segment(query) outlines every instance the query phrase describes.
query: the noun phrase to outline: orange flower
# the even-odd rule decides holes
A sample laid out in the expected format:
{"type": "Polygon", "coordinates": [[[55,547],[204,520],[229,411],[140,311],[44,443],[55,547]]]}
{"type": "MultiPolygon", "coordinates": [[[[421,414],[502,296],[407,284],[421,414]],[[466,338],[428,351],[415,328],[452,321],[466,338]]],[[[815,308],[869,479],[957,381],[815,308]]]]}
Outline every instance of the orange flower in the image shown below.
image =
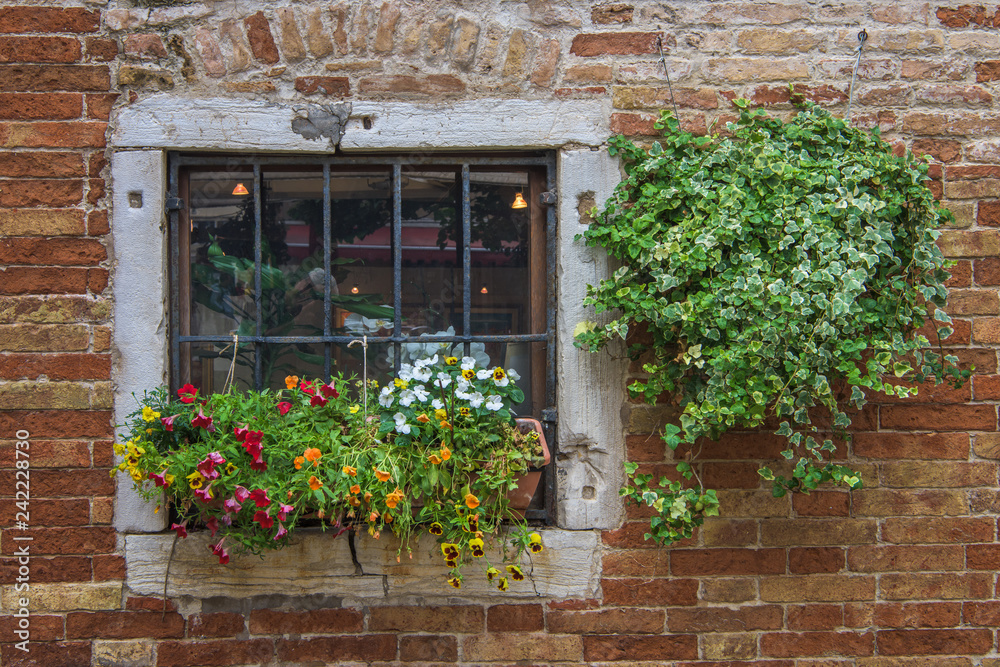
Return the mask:
{"type": "Polygon", "coordinates": [[[356,476],[357,472],[356,468],[346,465],[342,467],[342,472],[347,475],[352,476],[356,476]]]}
{"type": "Polygon", "coordinates": [[[437,455],[435,454],[430,454],[428,458],[430,462],[434,465],[438,465],[442,463],[443,462],[441,458],[437,455]]]}
{"type": "Polygon", "coordinates": [[[364,497],[363,495],[365,503],[369,503],[370,502],[372,497],[373,497],[372,493],[368,492],[365,492],[364,497]]]}
{"type": "Polygon", "coordinates": [[[379,514],[376,510],[374,510],[370,513],[369,520],[370,522],[374,522],[378,520],[379,514]]]}
{"type": "Polygon", "coordinates": [[[355,496],[351,496],[348,498],[348,502],[352,507],[357,507],[361,505],[361,501],[355,496]]]}
{"type": "Polygon", "coordinates": [[[440,428],[442,429],[446,429],[451,428],[451,424],[447,421],[443,419],[440,423],[440,428]]]}
{"type": "Polygon", "coordinates": [[[291,376],[286,376],[285,381],[287,389],[291,390],[297,387],[299,382],[298,376],[290,375],[291,376]]]}
{"type": "Polygon", "coordinates": [[[430,418],[424,413],[423,413],[416,418],[417,421],[421,423],[426,423],[430,421],[430,418]]]}
{"type": "Polygon", "coordinates": [[[297,470],[301,469],[302,465],[305,460],[304,456],[299,456],[294,459],[294,463],[295,467],[297,470]]]}
{"type": "Polygon", "coordinates": [[[479,506],[480,502],[478,498],[471,493],[466,494],[464,499],[466,504],[470,509],[474,509],[479,506]]]}
{"type": "Polygon", "coordinates": [[[382,482],[386,482],[390,480],[391,476],[390,472],[383,471],[376,467],[373,469],[378,480],[382,482]]]}
{"type": "Polygon", "coordinates": [[[309,480],[309,485],[312,490],[317,490],[323,486],[323,483],[315,476],[311,476],[309,480]]]}
{"type": "Polygon", "coordinates": [[[349,488],[351,489],[349,489],[352,494],[356,494],[360,493],[361,489],[360,485],[356,484],[354,484],[354,485],[349,488]]]}
{"type": "Polygon", "coordinates": [[[440,452],[440,456],[443,461],[448,461],[451,457],[451,450],[446,446],[442,446],[440,452]]]}
{"type": "Polygon", "coordinates": [[[318,466],[318,460],[322,455],[321,451],[317,448],[310,448],[305,450],[304,454],[304,458],[309,461],[313,463],[314,466],[318,466]]]}
{"type": "Polygon", "coordinates": [[[399,502],[404,498],[403,492],[397,487],[392,493],[387,494],[386,499],[386,503],[387,507],[391,508],[395,508],[399,502]]]}

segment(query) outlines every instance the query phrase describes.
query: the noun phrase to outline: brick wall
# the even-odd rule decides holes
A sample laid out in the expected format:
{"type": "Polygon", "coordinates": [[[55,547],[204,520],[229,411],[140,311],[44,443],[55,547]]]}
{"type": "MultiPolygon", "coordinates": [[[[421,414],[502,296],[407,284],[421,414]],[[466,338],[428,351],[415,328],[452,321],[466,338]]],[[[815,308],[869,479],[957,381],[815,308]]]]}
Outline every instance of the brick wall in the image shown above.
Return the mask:
{"type": "MultiPolygon", "coordinates": [[[[918,3],[580,2],[344,3],[262,3],[252,15],[232,3],[133,5],[119,0],[103,6],[46,3],[0,7],[0,517],[2,554],[15,552],[14,535],[31,535],[32,649],[28,655],[13,648],[15,618],[0,616],[0,661],[4,665],[203,665],[440,662],[487,664],[641,662],[718,665],[906,667],[1000,665],[997,538],[1000,305],[1000,115],[993,100],[1000,71],[999,7],[918,3]],[[915,399],[866,407],[848,457],[866,474],[866,490],[774,499],[754,472],[761,461],[776,458],[781,444],[768,433],[732,434],[704,451],[703,479],[719,489],[725,516],[707,523],[694,539],[670,549],[652,548],[642,540],[643,513],[634,511],[623,528],[603,533],[602,597],[511,605],[499,603],[349,608],[329,599],[264,597],[247,601],[173,601],[161,617],[162,602],[129,594],[112,520],[110,394],[112,368],[105,146],[113,108],[156,94],[257,98],[283,103],[373,99],[437,102],[478,98],[607,99],[613,130],[640,136],[651,134],[655,111],[670,100],[658,61],[657,36],[662,36],[683,122],[696,132],[723,126],[738,95],[781,114],[790,112],[788,83],[808,98],[843,114],[860,26],[870,34],[858,76],[854,121],[865,127],[879,126],[891,142],[934,157],[934,186],[957,217],[940,244],[956,260],[949,310],[958,319],[949,345],[976,371],[972,382],[960,390],[930,389],[915,399]],[[9,530],[14,514],[14,432],[31,432],[31,527],[27,533],[9,530]]],[[[636,404],[627,417],[630,455],[656,470],[672,468],[662,443],[646,434],[665,411],[636,404]]],[[[0,590],[4,613],[11,611],[16,562],[4,558],[0,590]]]]}

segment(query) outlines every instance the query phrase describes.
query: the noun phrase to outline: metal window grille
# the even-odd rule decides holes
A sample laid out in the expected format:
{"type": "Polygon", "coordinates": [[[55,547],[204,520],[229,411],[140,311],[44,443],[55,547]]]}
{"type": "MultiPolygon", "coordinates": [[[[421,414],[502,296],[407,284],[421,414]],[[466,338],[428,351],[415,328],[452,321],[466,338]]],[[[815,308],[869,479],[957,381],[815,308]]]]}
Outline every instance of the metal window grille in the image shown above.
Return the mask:
{"type": "MultiPolygon", "coordinates": [[[[545,206],[545,333],[493,335],[471,334],[472,292],[470,169],[477,167],[543,169],[546,195],[555,191],[555,154],[548,153],[523,156],[290,156],[286,155],[212,156],[172,153],[168,155],[168,208],[170,243],[170,387],[175,392],[181,379],[181,345],[187,343],[230,343],[231,336],[181,334],[182,311],[189,307],[181,283],[181,235],[189,233],[181,225],[186,203],[182,197],[182,168],[219,168],[252,170],[254,207],[254,291],[256,322],[254,336],[240,336],[240,344],[278,344],[303,343],[322,344],[324,351],[324,376],[329,377],[331,370],[331,347],[360,340],[360,336],[333,332],[331,320],[331,219],[331,167],[386,168],[390,175],[393,295],[394,317],[391,336],[369,336],[369,343],[390,343],[394,351],[394,370],[399,371],[401,346],[406,343],[461,343],[467,356],[473,343],[545,343],[544,406],[555,406],[555,211],[552,205],[545,206]],[[272,165],[322,168],[323,192],[324,321],[322,335],[304,336],[270,336],[265,333],[261,304],[262,286],[262,225],[264,169],[272,165]],[[402,198],[403,170],[410,167],[445,167],[455,169],[460,175],[462,286],[462,334],[453,336],[431,335],[409,336],[404,333],[402,323],[402,198]]],[[[554,474],[547,471],[545,477],[545,510],[528,510],[528,519],[554,517],[554,474]]],[[[555,450],[554,409],[547,407],[540,414],[549,444],[555,450]]],[[[260,354],[254,354],[253,384],[259,391],[264,385],[260,354]]],[[[531,374],[542,372],[534,366],[531,374]]],[[[533,206],[541,205],[537,198],[533,206]]]]}

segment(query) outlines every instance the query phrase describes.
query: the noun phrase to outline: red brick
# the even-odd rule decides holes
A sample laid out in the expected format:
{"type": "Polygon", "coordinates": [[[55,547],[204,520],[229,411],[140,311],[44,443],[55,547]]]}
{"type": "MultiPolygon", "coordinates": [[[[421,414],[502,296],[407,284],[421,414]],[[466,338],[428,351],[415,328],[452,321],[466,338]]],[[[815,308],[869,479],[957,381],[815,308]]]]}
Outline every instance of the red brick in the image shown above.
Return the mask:
{"type": "MultiPolygon", "coordinates": [[[[1000,285],[1000,257],[986,257],[976,259],[974,263],[974,274],[977,285],[982,286],[995,286],[1000,285]]],[[[980,210],[985,205],[985,201],[980,204],[980,210]]],[[[1000,216],[998,216],[998,224],[1000,224],[1000,216]]]]}
{"type": "Polygon", "coordinates": [[[912,142],[911,149],[912,153],[916,156],[930,155],[934,159],[946,163],[958,161],[961,157],[962,147],[962,143],[958,141],[937,139],[917,139],[912,142]]]}
{"type": "Polygon", "coordinates": [[[295,78],[295,89],[305,94],[310,94],[318,92],[328,95],[341,97],[350,95],[350,85],[349,78],[345,77],[315,76],[307,76],[295,78]]]}
{"type": "MultiPolygon", "coordinates": [[[[109,272],[105,269],[88,269],[87,287],[90,292],[95,295],[101,294],[107,288],[109,280],[109,272]]],[[[94,351],[107,351],[107,348],[99,349],[95,342],[94,351]]]]}
{"type": "Polygon", "coordinates": [[[278,611],[267,609],[252,610],[249,620],[249,631],[254,635],[269,634],[331,633],[354,632],[361,632],[363,628],[363,615],[359,611],[352,609],[335,608],[306,611],[278,611]]]}
{"type": "Polygon", "coordinates": [[[207,613],[193,614],[188,617],[188,637],[233,637],[245,631],[245,618],[242,614],[234,613],[218,612],[216,613],[207,613]]]}
{"type": "Polygon", "coordinates": [[[0,147],[13,148],[19,147],[32,148],[103,148],[106,144],[107,122],[49,122],[15,123],[0,123],[0,147]]]}
{"type": "Polygon", "coordinates": [[[882,627],[895,628],[903,628],[952,627],[961,624],[961,612],[962,604],[957,602],[932,602],[930,603],[884,603],[876,605],[873,618],[874,624],[882,627]]]}
{"type": "Polygon", "coordinates": [[[659,119],[647,114],[638,114],[612,113],[610,121],[610,129],[612,133],[628,136],[662,136],[662,130],[656,129],[653,124],[659,119]]]}
{"type": "Polygon", "coordinates": [[[99,637],[103,639],[164,638],[180,638],[184,636],[184,619],[178,613],[171,613],[163,617],[160,613],[149,611],[90,612],[69,613],[66,618],[66,633],[68,639],[90,639],[99,637]]]}
{"type": "Polygon", "coordinates": [[[785,570],[785,549],[722,549],[674,550],[671,555],[671,574],[677,576],[731,575],[782,574],[785,570]]]}
{"type": "Polygon", "coordinates": [[[902,629],[904,630],[884,630],[877,632],[877,646],[880,655],[887,656],[933,655],[980,655],[990,651],[993,644],[992,632],[988,630],[964,629],[933,630],[902,629]]]}
{"type": "Polygon", "coordinates": [[[602,532],[602,539],[604,544],[611,547],[630,548],[656,548],[658,546],[654,540],[645,540],[643,535],[649,532],[649,525],[648,521],[626,522],[621,528],[614,530],[602,532]]]}
{"type": "Polygon", "coordinates": [[[102,236],[110,233],[108,215],[107,211],[101,210],[90,212],[87,216],[87,227],[88,235],[93,236],[102,236]]]}
{"type": "Polygon", "coordinates": [[[807,494],[794,494],[792,499],[795,512],[801,516],[850,516],[850,495],[844,492],[822,491],[807,494]]]}
{"type": "Polygon", "coordinates": [[[421,76],[397,75],[386,75],[363,78],[359,83],[359,92],[368,95],[390,94],[396,96],[401,95],[406,96],[433,97],[455,95],[465,91],[466,85],[462,79],[449,74],[433,74],[421,76]]]}
{"type": "MultiPolygon", "coordinates": [[[[112,425],[112,413],[108,411],[62,411],[58,410],[44,411],[37,410],[29,411],[0,411],[0,433],[13,432],[22,429],[30,431],[33,438],[62,437],[69,433],[78,438],[89,437],[108,437],[113,435],[112,425]]],[[[35,475],[32,474],[32,487],[35,491],[35,475]]],[[[107,473],[99,472],[102,476],[107,477],[107,473]]],[[[90,495],[88,492],[75,495],[90,495]]],[[[75,472],[71,478],[79,474],[75,472]]],[[[104,484],[100,488],[106,488],[104,484]]]]}
{"type": "Polygon", "coordinates": [[[585,57],[609,55],[635,55],[652,54],[658,52],[657,41],[660,33],[636,32],[613,32],[611,33],[587,33],[575,35],[571,45],[570,53],[579,56],[585,57]]]}
{"type": "Polygon", "coordinates": [[[130,34],[125,36],[123,45],[125,54],[131,56],[147,59],[153,59],[166,58],[168,54],[164,46],[160,35],[156,34],[130,34]]]}
{"type": "Polygon", "coordinates": [[[851,570],[858,572],[872,572],[877,573],[906,571],[962,570],[965,555],[961,546],[865,546],[852,547],[848,551],[848,565],[851,570]]]}
{"type": "Polygon", "coordinates": [[[256,664],[272,662],[273,646],[271,639],[233,639],[197,642],[181,641],[164,641],[157,644],[157,667],[188,667],[193,664],[208,667],[226,666],[237,664],[256,664]]]}
{"type": "Polygon", "coordinates": [[[81,56],[81,47],[78,39],[62,37],[41,37],[12,36],[8,37],[0,37],[0,63],[70,63],[79,61],[81,56]]]}
{"type": "Polygon", "coordinates": [[[992,544],[989,545],[982,544],[978,545],[969,545],[966,547],[967,557],[967,568],[973,570],[1000,570],[1000,545],[992,544]]]}
{"type": "Polygon", "coordinates": [[[884,542],[902,544],[932,544],[993,542],[995,533],[995,524],[990,518],[941,517],[921,517],[919,518],[891,518],[884,520],[882,527],[882,538],[884,542]]]}
{"type": "MultiPolygon", "coordinates": [[[[31,641],[29,653],[16,649],[13,643],[0,644],[0,663],[7,667],[91,667],[91,644],[87,642],[57,643],[37,642],[31,641]]],[[[0,27],[4,26],[2,16],[0,16],[0,27]]]]}
{"type": "MultiPolygon", "coordinates": [[[[666,445],[662,438],[655,435],[630,435],[626,437],[626,444],[628,460],[633,461],[644,461],[659,462],[665,460],[666,445]]],[[[2,162],[0,162],[0,169],[2,169],[2,162]]]]}
{"type": "MultiPolygon", "coordinates": [[[[115,535],[113,529],[102,527],[36,527],[18,533],[33,538],[30,553],[40,555],[88,555],[94,553],[106,553],[115,550],[115,535]]],[[[0,540],[0,550],[6,554],[14,554],[19,544],[13,540],[15,533],[6,530],[0,540]]]]}
{"type": "MultiPolygon", "coordinates": [[[[104,380],[110,379],[111,360],[110,355],[90,354],[54,354],[48,355],[12,353],[8,354],[0,354],[0,379],[35,379],[44,374],[51,380],[81,380],[85,379],[104,380]]],[[[0,463],[4,459],[0,454],[0,463]]]]}
{"type": "Polygon", "coordinates": [[[934,14],[942,25],[953,28],[962,28],[967,27],[971,24],[983,28],[989,28],[1000,25],[997,14],[991,14],[982,5],[962,5],[956,8],[939,7],[934,14]]]}
{"type": "MultiPolygon", "coordinates": [[[[54,500],[33,500],[29,506],[29,525],[50,528],[54,527],[85,526],[90,523],[90,502],[86,499],[78,499],[54,500]]],[[[0,498],[0,510],[4,511],[3,516],[15,517],[15,512],[22,511],[15,506],[16,498],[0,498]]]]}
{"type": "Polygon", "coordinates": [[[619,576],[669,576],[669,551],[662,549],[657,550],[634,550],[606,552],[602,560],[602,573],[606,576],[612,577],[619,576]]]}
{"type": "Polygon", "coordinates": [[[95,62],[110,62],[117,58],[119,51],[118,45],[115,40],[92,37],[87,37],[86,42],[85,51],[87,60],[95,62]]]}
{"type": "Polygon", "coordinates": [[[116,93],[110,93],[106,94],[86,94],[87,118],[94,120],[108,121],[115,102],[120,94],[116,93]]]}
{"type": "Polygon", "coordinates": [[[976,75],[976,83],[1000,80],[1000,60],[989,60],[975,63],[974,68],[976,75]]]}
{"type": "Polygon", "coordinates": [[[845,625],[843,605],[827,604],[810,604],[808,605],[788,605],[788,629],[795,631],[809,631],[832,630],[845,625]]]}
{"type": "Polygon", "coordinates": [[[269,23],[261,10],[256,13],[244,19],[248,39],[254,58],[266,64],[274,64],[278,62],[280,57],[271,32],[269,23]]]}
{"type": "Polygon", "coordinates": [[[88,265],[97,264],[107,259],[107,250],[99,241],[86,239],[49,239],[28,237],[0,239],[0,262],[10,265],[27,264],[56,265],[88,265]]]}
{"type": "Polygon", "coordinates": [[[671,632],[691,632],[695,633],[718,632],[742,632],[758,630],[774,630],[782,628],[783,616],[781,605],[750,605],[735,608],[719,607],[691,608],[667,608],[667,629],[671,632]]]}
{"type": "MultiPolygon", "coordinates": [[[[78,153],[68,152],[0,152],[0,177],[45,177],[49,178],[82,176],[85,172],[82,156],[78,153]]],[[[0,110],[4,104],[3,99],[4,95],[0,93],[0,110]]]]}
{"type": "Polygon", "coordinates": [[[93,563],[94,581],[124,580],[126,573],[125,560],[122,556],[115,554],[100,554],[93,557],[93,563]]]}
{"type": "Polygon", "coordinates": [[[526,632],[543,631],[545,627],[543,610],[540,604],[507,604],[490,606],[487,611],[487,632],[526,632]]]}
{"type": "Polygon", "coordinates": [[[607,89],[602,86],[592,86],[588,87],[568,88],[557,88],[552,92],[557,98],[570,99],[578,99],[598,95],[603,95],[607,93],[607,89]]]}
{"type": "Polygon", "coordinates": [[[691,579],[602,579],[602,586],[605,604],[609,606],[649,606],[672,605],[693,605],[697,603],[698,581],[691,579]]]}
{"type": "Polygon", "coordinates": [[[1000,201],[981,201],[978,206],[977,221],[978,224],[993,227],[1000,226],[1000,201]]]}
{"type": "Polygon", "coordinates": [[[752,104],[758,106],[789,105],[793,98],[797,101],[804,99],[821,106],[829,106],[847,102],[848,94],[840,88],[826,84],[811,86],[803,84],[794,84],[794,88],[790,90],[788,85],[760,85],[753,87],[746,97],[752,104]]]}
{"type": "Polygon", "coordinates": [[[107,65],[1,65],[0,70],[0,90],[15,91],[82,91],[105,92],[110,89],[110,74],[107,65]]]}
{"type": "Polygon", "coordinates": [[[888,459],[967,459],[970,449],[970,440],[968,434],[962,433],[929,434],[887,433],[856,433],[853,440],[853,450],[855,455],[869,458],[888,459]]]}
{"type": "Polygon", "coordinates": [[[453,662],[458,661],[458,648],[456,636],[426,635],[411,635],[399,637],[399,653],[402,662],[434,661],[438,663],[453,662]]]}
{"type": "Polygon", "coordinates": [[[83,294],[87,293],[88,277],[88,269],[78,268],[53,268],[13,267],[5,269],[0,269],[0,294],[83,294]]]}
{"type": "Polygon", "coordinates": [[[843,570],[845,566],[845,549],[837,547],[810,547],[806,548],[795,548],[789,549],[789,571],[794,574],[834,573],[843,570]]]}
{"type": "Polygon", "coordinates": [[[891,405],[882,407],[880,411],[880,423],[882,428],[902,430],[963,431],[977,430],[988,431],[995,431],[997,426],[996,406],[988,405],[951,405],[945,410],[930,410],[921,406],[911,406],[891,405]]]}
{"type": "Polygon", "coordinates": [[[82,182],[75,179],[43,180],[39,178],[28,180],[8,180],[0,181],[0,206],[9,207],[24,207],[57,206],[67,207],[78,206],[82,202],[83,194],[82,182]]]}
{"type": "MultiPolygon", "coordinates": [[[[70,470],[66,471],[37,469],[31,473],[31,498],[35,498],[110,495],[114,493],[114,482],[109,475],[107,470],[70,470]]],[[[15,477],[13,470],[0,470],[0,497],[14,497],[15,477]]],[[[82,411],[60,411],[67,419],[62,424],[62,428],[77,435],[84,435],[77,431],[73,431],[69,419],[74,414],[87,414],[82,411]]],[[[34,438],[36,431],[23,423],[15,428],[29,430],[34,438]]],[[[9,415],[18,411],[10,411],[0,416],[0,420],[9,415]]],[[[47,414],[40,411],[35,414],[47,414]]]]}
{"type": "Polygon", "coordinates": [[[96,152],[91,154],[88,160],[88,175],[93,176],[100,176],[102,171],[107,165],[107,158],[103,152],[96,152]]]}
{"type": "Polygon", "coordinates": [[[633,634],[642,633],[659,634],[663,632],[666,613],[662,610],[624,609],[605,609],[590,611],[549,611],[546,618],[549,632],[556,634],[633,634]]]}
{"type": "Polygon", "coordinates": [[[144,611],[158,611],[162,612],[165,608],[167,612],[177,611],[176,606],[169,600],[165,600],[162,598],[147,596],[140,597],[136,596],[131,596],[126,599],[125,609],[136,611],[146,610],[144,611]]]}
{"type": "Polygon", "coordinates": [[[653,636],[633,635],[584,636],[584,660],[590,663],[623,660],[635,661],[652,660],[660,661],[694,659],[698,658],[698,640],[696,635],[653,636]]]}
{"type": "MultiPolygon", "coordinates": [[[[56,440],[44,440],[32,438],[30,444],[31,468],[60,468],[91,467],[90,443],[86,441],[56,440]]],[[[14,440],[0,441],[0,468],[13,468],[17,459],[14,440]]]]}
{"type": "Polygon", "coordinates": [[[996,627],[1000,626],[1000,601],[991,601],[981,602],[969,601],[962,604],[962,616],[965,623],[975,626],[985,626],[996,627]]]}
{"type": "Polygon", "coordinates": [[[848,656],[871,656],[874,651],[874,637],[872,633],[836,632],[807,632],[803,633],[766,633],[760,636],[761,655],[777,657],[831,656],[843,657],[848,656]]]}
{"type": "Polygon", "coordinates": [[[89,179],[87,183],[87,194],[86,199],[88,204],[92,206],[96,206],[100,204],[106,193],[105,182],[103,179],[89,179]]]}
{"type": "Polygon", "coordinates": [[[45,32],[88,33],[97,31],[100,23],[100,11],[90,11],[80,8],[70,8],[62,9],[38,7],[15,7],[0,7],[0,33],[32,33],[45,32]]]}
{"type": "MultiPolygon", "coordinates": [[[[46,616],[33,613],[30,617],[30,635],[31,641],[49,641],[64,639],[63,624],[63,618],[59,616],[46,616]]],[[[14,632],[18,627],[18,619],[11,615],[0,618],[0,636],[14,638],[14,632]]],[[[3,664],[8,664],[5,660],[3,664]]]]}
{"type": "MultiPolygon", "coordinates": [[[[30,560],[30,581],[34,583],[63,583],[90,582],[92,578],[92,572],[91,559],[86,557],[66,556],[48,558],[32,556],[30,560]]],[[[0,561],[0,575],[4,576],[4,581],[13,582],[17,572],[18,565],[15,559],[5,558],[0,561]]],[[[32,507],[36,501],[32,500],[32,507]]]]}
{"type": "Polygon", "coordinates": [[[703,465],[702,478],[703,482],[707,488],[722,489],[755,489],[760,487],[762,482],[758,470],[761,466],[757,463],[729,462],[715,462],[703,465]]]}
{"type": "Polygon", "coordinates": [[[385,631],[455,633],[482,633],[484,629],[485,613],[482,607],[467,605],[459,606],[418,606],[396,607],[373,607],[370,612],[368,631],[385,631]]]}
{"type": "Polygon", "coordinates": [[[395,636],[390,634],[372,634],[374,635],[352,636],[345,635],[304,640],[279,640],[276,645],[276,656],[279,663],[317,661],[322,662],[395,660],[397,653],[395,636]]]}

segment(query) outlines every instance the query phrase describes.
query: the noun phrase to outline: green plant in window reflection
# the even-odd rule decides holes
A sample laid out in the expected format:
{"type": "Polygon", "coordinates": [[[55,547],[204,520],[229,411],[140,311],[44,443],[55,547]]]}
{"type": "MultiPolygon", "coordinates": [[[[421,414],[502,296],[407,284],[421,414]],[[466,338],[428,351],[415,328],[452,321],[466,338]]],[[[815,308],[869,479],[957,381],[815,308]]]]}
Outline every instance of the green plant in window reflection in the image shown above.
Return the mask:
{"type": "MultiPolygon", "coordinates": [[[[471,243],[481,242],[483,247],[490,252],[502,254],[508,257],[507,266],[526,266],[528,253],[527,232],[529,227],[527,214],[510,208],[517,189],[510,186],[479,184],[470,193],[470,223],[471,243]]],[[[451,241],[460,246],[461,234],[461,210],[455,207],[453,198],[449,197],[447,201],[431,204],[425,215],[431,216],[439,224],[438,245],[443,251],[451,241]]]]}

